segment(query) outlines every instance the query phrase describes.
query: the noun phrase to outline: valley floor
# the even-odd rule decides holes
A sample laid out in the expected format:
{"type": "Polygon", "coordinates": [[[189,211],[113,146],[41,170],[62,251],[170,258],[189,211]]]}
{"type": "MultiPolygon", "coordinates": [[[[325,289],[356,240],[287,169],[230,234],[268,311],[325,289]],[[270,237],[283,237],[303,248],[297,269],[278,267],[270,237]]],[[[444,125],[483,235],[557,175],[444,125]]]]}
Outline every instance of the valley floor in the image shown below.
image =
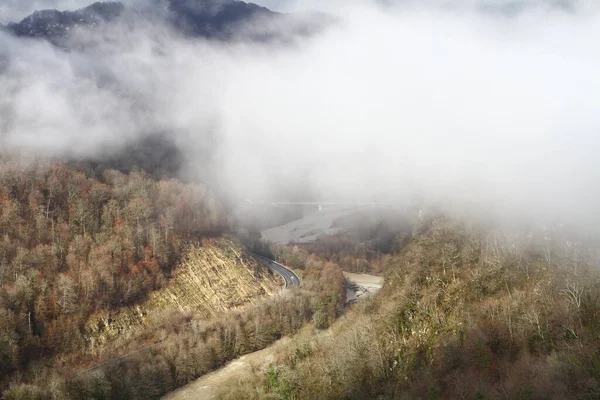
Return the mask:
{"type": "Polygon", "coordinates": [[[331,235],[339,233],[339,229],[332,226],[334,220],[341,217],[357,212],[361,208],[353,206],[336,206],[324,210],[320,212],[308,213],[300,219],[292,221],[283,225],[264,230],[261,233],[263,239],[270,242],[281,244],[286,244],[291,242],[300,243],[306,243],[314,241],[322,235],[331,235]]]}

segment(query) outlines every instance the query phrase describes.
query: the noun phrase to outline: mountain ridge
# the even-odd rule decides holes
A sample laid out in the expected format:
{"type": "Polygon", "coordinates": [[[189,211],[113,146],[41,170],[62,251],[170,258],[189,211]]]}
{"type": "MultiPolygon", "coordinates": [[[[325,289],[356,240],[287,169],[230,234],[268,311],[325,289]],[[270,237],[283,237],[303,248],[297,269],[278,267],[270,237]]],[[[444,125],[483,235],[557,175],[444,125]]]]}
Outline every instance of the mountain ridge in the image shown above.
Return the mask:
{"type": "Polygon", "coordinates": [[[121,15],[125,8],[124,4],[119,2],[96,2],[88,6],[72,11],[61,11],[54,9],[48,9],[38,10],[23,19],[19,22],[11,22],[4,28],[10,33],[16,36],[23,37],[30,37],[51,38],[64,37],[71,29],[81,25],[90,27],[100,23],[114,21],[121,15]]]}
{"type": "Polygon", "coordinates": [[[79,28],[92,29],[104,24],[118,22],[128,15],[153,21],[163,22],[176,31],[186,36],[209,38],[232,39],[238,26],[259,18],[270,18],[284,15],[258,5],[235,0],[218,1],[210,0],[153,0],[150,5],[142,7],[131,7],[119,2],[96,2],[85,7],[72,11],[63,11],[52,9],[38,10],[18,22],[11,22],[4,26],[0,25],[0,29],[16,37],[46,39],[55,44],[63,44],[64,40],[71,36],[71,32],[79,28]]]}

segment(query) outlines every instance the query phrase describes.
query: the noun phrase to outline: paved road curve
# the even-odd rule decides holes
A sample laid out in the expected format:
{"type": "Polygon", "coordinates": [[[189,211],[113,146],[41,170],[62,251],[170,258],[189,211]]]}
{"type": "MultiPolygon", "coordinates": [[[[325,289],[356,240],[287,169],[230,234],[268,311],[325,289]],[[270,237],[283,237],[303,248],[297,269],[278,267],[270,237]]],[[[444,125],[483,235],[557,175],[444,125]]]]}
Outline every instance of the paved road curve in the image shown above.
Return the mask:
{"type": "Polygon", "coordinates": [[[254,255],[258,260],[266,266],[272,271],[282,276],[285,281],[285,289],[295,286],[300,286],[301,282],[300,278],[290,269],[274,261],[262,256],[254,255]]]}

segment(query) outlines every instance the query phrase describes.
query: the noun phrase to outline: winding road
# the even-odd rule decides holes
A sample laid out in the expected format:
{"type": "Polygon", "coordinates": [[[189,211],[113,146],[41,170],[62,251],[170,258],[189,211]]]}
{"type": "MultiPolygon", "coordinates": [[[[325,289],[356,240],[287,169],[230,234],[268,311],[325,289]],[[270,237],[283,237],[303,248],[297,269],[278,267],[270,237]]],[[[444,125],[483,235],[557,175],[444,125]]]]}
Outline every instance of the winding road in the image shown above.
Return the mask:
{"type": "Polygon", "coordinates": [[[268,268],[272,271],[282,276],[285,282],[284,290],[294,286],[300,286],[301,282],[300,277],[291,270],[283,265],[276,262],[265,257],[259,255],[253,254],[255,258],[256,258],[268,268]]]}
{"type": "MultiPolygon", "coordinates": [[[[284,346],[289,342],[290,338],[284,337],[277,342],[261,350],[242,356],[237,359],[232,361],[222,368],[204,375],[192,382],[172,392],[165,395],[161,400],[190,400],[213,399],[218,388],[225,386],[234,380],[238,380],[251,375],[257,365],[264,365],[267,361],[272,359],[279,350],[280,346],[284,346]]],[[[301,285],[301,281],[297,274],[285,266],[265,257],[255,254],[251,255],[272,271],[282,276],[285,282],[284,291],[292,287],[297,287],[301,285]]]]}

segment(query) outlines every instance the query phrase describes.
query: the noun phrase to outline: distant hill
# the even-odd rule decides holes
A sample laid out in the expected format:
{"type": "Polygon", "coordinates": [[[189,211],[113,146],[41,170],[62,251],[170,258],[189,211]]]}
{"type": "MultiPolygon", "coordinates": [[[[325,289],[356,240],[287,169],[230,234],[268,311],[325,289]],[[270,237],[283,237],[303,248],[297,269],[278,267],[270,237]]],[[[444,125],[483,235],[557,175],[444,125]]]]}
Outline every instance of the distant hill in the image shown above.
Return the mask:
{"type": "Polygon", "coordinates": [[[251,20],[255,18],[268,18],[282,15],[252,3],[247,3],[240,1],[196,0],[168,0],[168,15],[169,21],[173,27],[183,32],[194,36],[217,37],[229,36],[237,25],[251,20]]]}
{"type": "Polygon", "coordinates": [[[125,8],[123,4],[119,2],[107,2],[103,3],[97,2],[87,7],[74,11],[42,10],[36,11],[18,23],[9,23],[6,29],[11,33],[17,36],[24,37],[35,37],[55,40],[67,36],[71,29],[82,26],[89,27],[93,27],[99,24],[116,20],[121,16],[125,8]]]}
{"type": "Polygon", "coordinates": [[[104,24],[121,20],[127,17],[134,17],[165,23],[176,31],[186,35],[198,37],[230,39],[239,26],[256,18],[266,18],[283,16],[257,4],[228,0],[154,0],[148,5],[140,7],[129,7],[119,2],[98,2],[83,8],[73,11],[46,10],[36,11],[18,23],[13,22],[2,28],[15,36],[47,39],[56,44],[60,44],[74,32],[78,29],[93,29],[104,24]]]}

